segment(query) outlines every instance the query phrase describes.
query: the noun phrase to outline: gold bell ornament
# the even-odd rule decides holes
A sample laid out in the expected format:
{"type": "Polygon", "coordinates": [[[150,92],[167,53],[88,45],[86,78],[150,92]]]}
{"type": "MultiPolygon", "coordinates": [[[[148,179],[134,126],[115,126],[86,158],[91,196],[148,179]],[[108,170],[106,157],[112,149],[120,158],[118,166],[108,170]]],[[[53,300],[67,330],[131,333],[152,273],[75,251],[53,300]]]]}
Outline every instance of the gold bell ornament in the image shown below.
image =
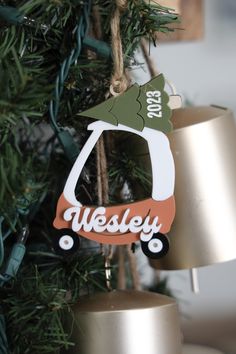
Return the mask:
{"type": "MultiPolygon", "coordinates": [[[[174,222],[169,233],[171,242],[169,252],[160,260],[148,260],[154,268],[168,270],[191,269],[193,291],[198,289],[196,267],[204,266],[236,259],[236,161],[235,157],[236,145],[236,125],[232,112],[228,109],[217,106],[206,107],[191,107],[174,109],[172,117],[173,130],[169,135],[170,144],[175,164],[175,187],[176,213],[174,222]]],[[[146,165],[147,170],[151,170],[150,161],[146,158],[147,146],[139,141],[137,144],[133,143],[133,150],[139,154],[138,158],[146,165]]],[[[147,62],[150,74],[155,76],[156,70],[151,59],[148,55],[147,46],[143,45],[142,49],[147,62]]],[[[174,86],[169,83],[171,87],[175,90],[174,86]]]]}
{"type": "Polygon", "coordinates": [[[151,265],[155,268],[168,270],[193,268],[236,259],[236,161],[235,157],[236,147],[236,127],[232,112],[228,109],[215,106],[209,107],[191,107],[174,110],[172,120],[174,129],[169,136],[172,152],[174,157],[176,172],[176,184],[175,188],[176,206],[176,216],[169,235],[171,242],[169,253],[160,260],[150,260],[151,265]]]}
{"type": "Polygon", "coordinates": [[[75,319],[75,325],[71,340],[75,342],[75,346],[62,353],[79,354],[142,354],[181,354],[181,336],[176,302],[172,299],[166,296],[143,291],[129,290],[117,290],[109,292],[100,293],[90,296],[82,297],[72,309],[75,319]]]}

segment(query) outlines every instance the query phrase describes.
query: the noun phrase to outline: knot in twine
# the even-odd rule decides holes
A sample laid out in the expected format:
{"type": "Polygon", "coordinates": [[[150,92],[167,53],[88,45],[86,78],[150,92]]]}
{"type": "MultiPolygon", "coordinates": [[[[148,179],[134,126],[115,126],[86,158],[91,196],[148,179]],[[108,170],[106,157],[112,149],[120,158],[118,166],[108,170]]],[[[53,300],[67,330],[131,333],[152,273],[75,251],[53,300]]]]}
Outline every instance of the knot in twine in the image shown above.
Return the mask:
{"type": "Polygon", "coordinates": [[[113,96],[117,96],[126,90],[128,86],[128,81],[125,75],[124,71],[123,54],[121,37],[120,32],[120,17],[122,12],[126,10],[127,6],[127,0],[116,0],[116,8],[112,17],[111,22],[111,33],[112,45],[111,43],[112,48],[114,65],[114,71],[112,76],[111,81],[110,91],[113,96]]]}
{"type": "Polygon", "coordinates": [[[127,0],[116,0],[116,5],[117,9],[121,12],[126,10],[127,8],[127,4],[128,4],[127,0]]]}

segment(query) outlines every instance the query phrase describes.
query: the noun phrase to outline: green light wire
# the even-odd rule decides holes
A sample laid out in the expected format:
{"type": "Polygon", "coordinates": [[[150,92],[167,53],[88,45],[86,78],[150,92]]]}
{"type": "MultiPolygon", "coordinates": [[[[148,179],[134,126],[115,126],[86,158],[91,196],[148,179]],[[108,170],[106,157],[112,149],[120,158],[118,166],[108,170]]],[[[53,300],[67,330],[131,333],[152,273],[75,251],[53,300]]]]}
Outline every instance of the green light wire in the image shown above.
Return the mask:
{"type": "MultiPolygon", "coordinates": [[[[60,70],[56,79],[54,94],[54,98],[50,102],[49,108],[50,118],[51,125],[57,136],[60,135],[60,140],[66,153],[71,161],[75,152],[70,151],[71,149],[75,149],[75,144],[72,143],[73,138],[67,134],[66,136],[60,133],[66,132],[62,128],[58,126],[57,121],[58,114],[59,110],[60,98],[63,92],[64,84],[69,72],[70,67],[75,63],[79,56],[81,52],[82,46],[82,42],[87,33],[89,26],[89,18],[91,7],[91,0],[87,0],[84,5],[82,14],[80,18],[79,23],[75,28],[76,42],[76,47],[72,50],[70,55],[64,61],[61,66],[60,70]],[[69,147],[65,145],[69,145],[69,147]]],[[[9,352],[7,339],[6,332],[4,315],[0,313],[0,354],[8,354],[9,352]]],[[[4,219],[3,217],[0,217],[0,266],[2,265],[4,258],[4,240],[8,235],[3,235],[2,230],[2,226],[4,219]]],[[[9,275],[7,276],[1,276],[0,286],[4,286],[2,285],[11,278],[9,275]]],[[[19,254],[18,257],[19,258],[18,263],[20,264],[23,257],[24,249],[21,249],[19,254]]],[[[3,11],[4,10],[1,6],[0,10],[3,11]]],[[[6,16],[6,10],[3,15],[6,16]]],[[[16,252],[19,252],[19,251],[16,247],[16,252]]],[[[19,245],[22,247],[24,245],[19,245]]]]}
{"type": "MultiPolygon", "coordinates": [[[[12,279],[13,276],[15,276],[22,261],[25,253],[25,246],[20,243],[21,239],[18,239],[18,242],[14,246],[7,263],[8,267],[4,275],[0,274],[0,287],[3,287],[5,283],[12,279]]],[[[6,330],[5,318],[3,313],[1,313],[2,309],[0,305],[0,354],[8,354],[9,352],[6,330]]],[[[3,227],[4,217],[0,215],[0,267],[2,266],[4,259],[4,242],[11,233],[13,230],[9,229],[3,234],[3,227]]],[[[18,214],[13,222],[13,226],[17,224],[18,214]]]]}
{"type": "Polygon", "coordinates": [[[5,319],[3,314],[0,314],[0,353],[3,354],[7,354],[9,353],[8,344],[6,333],[6,328],[5,319]]]}
{"type": "MultiPolygon", "coordinates": [[[[70,67],[75,63],[79,56],[81,52],[82,46],[82,42],[87,33],[89,26],[89,18],[91,7],[91,0],[87,0],[84,5],[81,16],[79,22],[74,31],[76,38],[76,47],[72,49],[71,54],[65,59],[61,65],[60,70],[56,79],[55,87],[54,92],[54,96],[49,105],[50,121],[53,129],[57,135],[61,133],[64,130],[58,126],[57,121],[59,110],[60,99],[63,92],[64,84],[69,72],[70,67]]],[[[62,143],[64,149],[67,150],[63,143],[63,141],[59,141],[62,143]]]]}
{"type": "MultiPolygon", "coordinates": [[[[5,319],[3,314],[1,312],[0,315],[0,353],[3,354],[8,354],[9,350],[8,349],[8,345],[6,333],[5,319]]],[[[4,246],[3,239],[2,226],[4,219],[3,217],[0,217],[0,268],[4,260],[4,246]]]]}
{"type": "Polygon", "coordinates": [[[4,249],[3,238],[2,229],[2,225],[4,218],[2,217],[0,217],[0,268],[2,264],[4,259],[4,249]]]}
{"type": "MultiPolygon", "coordinates": [[[[11,233],[13,231],[9,228],[3,235],[3,227],[4,217],[2,216],[0,216],[0,267],[1,267],[4,260],[4,242],[11,233]]],[[[13,226],[14,228],[15,226],[17,221],[17,217],[16,217],[12,224],[13,226]]]]}

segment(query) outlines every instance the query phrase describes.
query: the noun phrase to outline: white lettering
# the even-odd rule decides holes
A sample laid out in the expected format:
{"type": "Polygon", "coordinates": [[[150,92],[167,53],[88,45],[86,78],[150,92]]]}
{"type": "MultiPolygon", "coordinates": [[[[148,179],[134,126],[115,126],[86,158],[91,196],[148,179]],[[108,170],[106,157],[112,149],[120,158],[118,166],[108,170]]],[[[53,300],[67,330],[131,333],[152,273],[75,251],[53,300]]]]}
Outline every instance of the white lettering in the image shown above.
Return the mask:
{"type": "Polygon", "coordinates": [[[118,215],[113,215],[109,221],[106,227],[108,232],[112,233],[117,232],[117,231],[119,228],[118,219],[118,215]]]}
{"type": "Polygon", "coordinates": [[[148,118],[152,118],[151,119],[155,117],[162,118],[162,105],[161,92],[159,91],[147,91],[146,94],[147,100],[146,98],[147,106],[147,114],[148,118]]]}
{"type": "Polygon", "coordinates": [[[80,231],[81,229],[87,232],[93,231],[99,233],[106,231],[110,233],[114,233],[118,232],[123,234],[127,232],[136,233],[140,233],[141,240],[146,242],[150,240],[154,233],[158,233],[162,225],[158,223],[158,216],[155,216],[151,222],[149,214],[144,219],[140,216],[133,216],[128,222],[127,220],[130,213],[130,209],[126,209],[124,212],[120,222],[118,221],[119,217],[118,215],[113,215],[107,221],[106,212],[106,208],[102,207],[98,207],[92,211],[90,208],[74,207],[69,207],[64,213],[64,221],[72,221],[72,230],[76,232],[80,231]],[[89,217],[90,213],[91,215],[90,220],[89,217]]]}

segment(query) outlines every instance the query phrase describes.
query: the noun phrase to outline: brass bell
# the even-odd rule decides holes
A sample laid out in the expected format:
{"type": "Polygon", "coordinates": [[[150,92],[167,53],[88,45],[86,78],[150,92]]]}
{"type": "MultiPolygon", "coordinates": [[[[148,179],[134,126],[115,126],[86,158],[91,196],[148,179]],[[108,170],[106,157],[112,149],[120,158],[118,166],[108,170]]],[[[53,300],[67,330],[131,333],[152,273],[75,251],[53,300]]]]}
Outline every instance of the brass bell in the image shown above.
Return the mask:
{"type": "Polygon", "coordinates": [[[176,301],[166,296],[142,291],[125,290],[123,291],[117,290],[105,293],[100,293],[90,296],[82,297],[72,309],[75,320],[75,325],[71,340],[75,342],[75,346],[68,351],[62,353],[79,354],[143,354],[144,350],[146,354],[181,354],[181,337],[177,307],[176,301]]]}
{"type": "Polygon", "coordinates": [[[174,130],[169,136],[171,147],[175,162],[176,176],[175,196],[176,200],[176,216],[169,235],[170,241],[170,249],[167,255],[158,261],[150,260],[151,265],[155,268],[168,270],[193,268],[236,259],[236,160],[235,156],[236,150],[236,126],[231,110],[213,106],[211,107],[192,107],[175,110],[172,119],[174,130]]]}

